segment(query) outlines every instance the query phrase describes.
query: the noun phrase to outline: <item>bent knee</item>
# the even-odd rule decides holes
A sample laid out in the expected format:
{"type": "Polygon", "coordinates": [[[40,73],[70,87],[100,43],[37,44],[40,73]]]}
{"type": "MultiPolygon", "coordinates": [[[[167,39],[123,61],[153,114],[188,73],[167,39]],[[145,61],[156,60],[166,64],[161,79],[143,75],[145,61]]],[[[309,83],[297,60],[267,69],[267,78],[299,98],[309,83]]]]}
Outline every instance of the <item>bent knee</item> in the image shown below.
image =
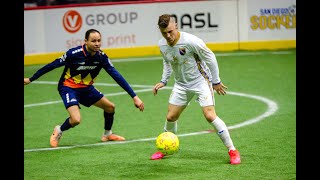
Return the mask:
{"type": "Polygon", "coordinates": [[[166,119],[167,117],[167,121],[172,122],[176,121],[179,117],[180,116],[167,115],[166,119]]]}
{"type": "Polygon", "coordinates": [[[115,112],[115,104],[113,103],[109,103],[111,104],[106,105],[104,109],[104,111],[110,113],[115,112]]]}
{"type": "Polygon", "coordinates": [[[81,118],[80,117],[76,118],[72,118],[71,116],[69,123],[70,121],[70,125],[73,127],[79,125],[81,121],[81,118]]]}
{"type": "Polygon", "coordinates": [[[211,123],[212,122],[216,119],[217,116],[215,114],[211,114],[209,115],[205,115],[205,119],[206,117],[207,122],[211,123]]]}

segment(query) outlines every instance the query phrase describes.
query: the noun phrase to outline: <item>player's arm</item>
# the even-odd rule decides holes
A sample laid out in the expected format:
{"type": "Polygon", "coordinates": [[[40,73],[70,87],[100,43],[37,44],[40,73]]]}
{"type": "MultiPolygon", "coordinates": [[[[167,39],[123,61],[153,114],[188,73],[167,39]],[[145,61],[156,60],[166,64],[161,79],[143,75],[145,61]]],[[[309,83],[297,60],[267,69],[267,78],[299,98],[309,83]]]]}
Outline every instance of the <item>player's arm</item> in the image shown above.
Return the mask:
{"type": "Polygon", "coordinates": [[[105,71],[121,86],[132,98],[137,95],[135,93],[129,84],[120,73],[114,67],[107,55],[103,53],[102,56],[102,66],[105,71]]]}
{"type": "Polygon", "coordinates": [[[163,68],[162,77],[160,81],[162,83],[165,85],[167,84],[171,76],[172,72],[172,67],[170,63],[168,63],[170,62],[166,60],[164,56],[163,59],[163,68]]]}
{"type": "Polygon", "coordinates": [[[135,106],[135,107],[139,108],[140,111],[143,111],[144,109],[144,104],[140,98],[138,97],[129,84],[119,72],[112,66],[109,66],[111,67],[105,69],[110,76],[128,93],[133,99],[135,106]]]}
{"type": "Polygon", "coordinates": [[[168,63],[164,58],[163,61],[163,71],[161,80],[154,86],[152,90],[154,95],[157,95],[158,90],[163,87],[166,86],[167,83],[170,78],[172,72],[172,68],[170,63],[168,63]]]}
{"type": "Polygon", "coordinates": [[[140,98],[138,97],[129,84],[120,73],[115,69],[110,60],[104,53],[103,56],[102,65],[105,70],[117,83],[121,87],[132,97],[135,105],[141,111],[145,110],[144,109],[144,104],[140,98]]]}
{"type": "Polygon", "coordinates": [[[46,65],[41,68],[34,74],[29,78],[24,78],[24,85],[26,85],[39,78],[43,75],[53,70],[54,69],[65,65],[66,63],[65,58],[66,60],[66,54],[64,54],[64,55],[56,59],[50,63],[46,65]]]}
{"type": "Polygon", "coordinates": [[[191,47],[198,55],[201,61],[204,61],[207,65],[210,70],[210,72],[212,76],[212,82],[215,84],[221,82],[219,75],[219,69],[217,61],[215,55],[206,45],[202,40],[198,39],[191,41],[191,47]]]}
{"type": "Polygon", "coordinates": [[[137,95],[135,93],[129,84],[119,72],[112,66],[111,66],[105,69],[108,74],[121,86],[119,87],[122,87],[132,98],[137,95]]]}
{"type": "Polygon", "coordinates": [[[221,95],[225,95],[226,93],[227,86],[224,85],[221,80],[219,74],[219,69],[215,54],[211,51],[201,39],[195,39],[191,44],[191,45],[194,50],[198,55],[200,59],[206,63],[209,69],[212,76],[212,83],[213,87],[218,94],[221,95]]]}
{"type": "MultiPolygon", "coordinates": [[[[162,77],[159,83],[158,83],[153,87],[153,91],[152,89],[154,95],[156,95],[159,89],[165,86],[168,82],[171,76],[172,72],[172,67],[170,63],[165,58],[165,56],[161,56],[163,57],[163,68],[162,77]]],[[[161,53],[162,55],[162,52],[161,53]]]]}

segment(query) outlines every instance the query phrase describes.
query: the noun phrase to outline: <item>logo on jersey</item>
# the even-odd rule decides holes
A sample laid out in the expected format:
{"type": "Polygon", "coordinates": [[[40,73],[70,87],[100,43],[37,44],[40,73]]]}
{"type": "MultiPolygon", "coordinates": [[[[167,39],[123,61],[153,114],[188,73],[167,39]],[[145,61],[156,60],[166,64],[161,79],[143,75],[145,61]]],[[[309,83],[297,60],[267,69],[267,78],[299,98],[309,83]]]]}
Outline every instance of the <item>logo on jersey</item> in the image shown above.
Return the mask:
{"type": "Polygon", "coordinates": [[[186,53],[186,49],[184,48],[179,48],[179,51],[180,55],[185,55],[186,53]]]}
{"type": "Polygon", "coordinates": [[[76,69],[79,70],[91,70],[96,68],[98,66],[80,66],[76,69]]]}
{"type": "Polygon", "coordinates": [[[82,19],[81,14],[74,10],[69,10],[64,14],[62,22],[65,30],[70,33],[75,33],[80,30],[80,29],[82,26],[82,19]]]}

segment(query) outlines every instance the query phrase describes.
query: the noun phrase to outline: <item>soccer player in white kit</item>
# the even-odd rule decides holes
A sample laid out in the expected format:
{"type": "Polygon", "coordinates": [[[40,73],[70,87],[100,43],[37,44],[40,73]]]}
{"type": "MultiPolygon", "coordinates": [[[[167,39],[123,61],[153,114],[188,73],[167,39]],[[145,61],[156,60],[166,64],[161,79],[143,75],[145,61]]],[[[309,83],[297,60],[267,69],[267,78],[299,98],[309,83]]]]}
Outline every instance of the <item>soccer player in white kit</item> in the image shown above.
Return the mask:
{"type": "MultiPolygon", "coordinates": [[[[206,45],[204,41],[193,35],[182,31],[178,31],[174,16],[168,14],[159,15],[158,23],[159,29],[163,37],[160,39],[158,44],[163,58],[163,74],[160,82],[153,87],[153,92],[155,96],[159,89],[166,85],[172,73],[174,74],[175,83],[169,99],[168,111],[164,125],[164,131],[167,131],[175,133],[177,132],[177,120],[192,98],[196,96],[197,100],[202,108],[203,113],[206,119],[215,129],[218,135],[228,150],[231,164],[239,164],[241,163],[239,151],[235,147],[231,138],[227,127],[223,120],[218,117],[215,111],[214,89],[219,95],[225,95],[227,87],[222,83],[219,74],[219,70],[216,58],[214,54],[206,45]]],[[[162,159],[165,155],[158,151],[151,156],[152,161],[162,159]]]]}

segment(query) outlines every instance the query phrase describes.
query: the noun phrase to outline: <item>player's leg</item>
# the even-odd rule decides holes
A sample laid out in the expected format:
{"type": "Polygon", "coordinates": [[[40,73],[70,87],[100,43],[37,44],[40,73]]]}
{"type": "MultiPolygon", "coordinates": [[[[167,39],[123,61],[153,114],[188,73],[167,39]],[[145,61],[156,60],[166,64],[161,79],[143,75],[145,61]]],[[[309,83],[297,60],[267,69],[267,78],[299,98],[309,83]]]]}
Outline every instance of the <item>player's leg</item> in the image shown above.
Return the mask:
{"type": "Polygon", "coordinates": [[[169,103],[168,108],[168,113],[167,111],[166,119],[164,125],[164,131],[167,132],[173,132],[175,134],[177,133],[178,127],[177,121],[179,118],[181,114],[186,107],[186,105],[181,106],[172,104],[169,103]]]}
{"type": "Polygon", "coordinates": [[[181,114],[187,106],[193,97],[195,95],[192,93],[188,93],[186,89],[177,84],[175,84],[169,98],[168,113],[167,111],[166,119],[164,127],[164,131],[168,131],[172,132],[176,134],[177,132],[177,126],[178,120],[181,114]]]}
{"type": "MultiPolygon", "coordinates": [[[[174,105],[169,103],[168,107],[168,111],[164,125],[164,132],[171,132],[175,134],[177,133],[177,121],[179,117],[185,108],[187,106],[183,105],[185,106],[174,105]]],[[[158,160],[162,159],[165,155],[159,151],[157,151],[149,158],[152,160],[158,160]]]]}
{"type": "Polygon", "coordinates": [[[101,138],[101,141],[105,142],[108,141],[123,141],[126,139],[123,137],[112,133],[112,127],[114,120],[115,108],[115,104],[109,100],[104,96],[102,98],[95,103],[93,104],[96,106],[104,110],[103,113],[104,118],[105,122],[104,128],[105,130],[101,138]]]}
{"type": "Polygon", "coordinates": [[[215,112],[214,106],[205,106],[207,107],[202,107],[203,113],[207,121],[216,129],[217,133],[226,147],[229,149],[227,150],[235,150],[235,148],[234,146],[227,127],[223,120],[218,117],[215,112]]]}
{"type": "MultiPolygon", "coordinates": [[[[183,88],[176,84],[175,85],[169,99],[168,111],[166,117],[166,119],[164,125],[164,131],[167,131],[172,132],[175,134],[177,133],[178,125],[178,120],[181,114],[184,110],[192,98],[194,94],[188,94],[183,88]]],[[[158,151],[157,151],[149,158],[152,160],[157,160],[162,159],[165,155],[158,151]]]]}
{"type": "Polygon", "coordinates": [[[230,163],[233,164],[239,164],[241,163],[240,156],[239,152],[236,149],[230,136],[229,130],[228,129],[224,121],[217,116],[215,112],[214,106],[205,106],[207,107],[202,107],[203,112],[206,119],[216,130],[218,135],[222,141],[224,145],[228,148],[228,152],[230,157],[230,163]]]}
{"type": "Polygon", "coordinates": [[[240,162],[240,157],[239,153],[234,146],[232,139],[231,139],[229,131],[224,121],[217,116],[214,105],[215,105],[215,101],[211,84],[201,84],[203,85],[199,86],[196,92],[198,96],[198,101],[200,105],[202,108],[203,113],[207,121],[214,127],[217,132],[218,135],[222,141],[224,145],[228,148],[228,152],[230,156],[230,163],[233,164],[239,164],[240,162]],[[207,98],[210,97],[212,98],[207,98]]]}
{"type": "Polygon", "coordinates": [[[65,107],[69,114],[69,117],[67,117],[62,125],[56,125],[50,138],[50,143],[51,147],[57,147],[62,136],[62,132],[74,127],[80,123],[81,118],[80,113],[80,109],[78,100],[78,95],[77,91],[71,88],[67,87],[61,87],[59,90],[60,95],[64,103],[65,107]]]}

